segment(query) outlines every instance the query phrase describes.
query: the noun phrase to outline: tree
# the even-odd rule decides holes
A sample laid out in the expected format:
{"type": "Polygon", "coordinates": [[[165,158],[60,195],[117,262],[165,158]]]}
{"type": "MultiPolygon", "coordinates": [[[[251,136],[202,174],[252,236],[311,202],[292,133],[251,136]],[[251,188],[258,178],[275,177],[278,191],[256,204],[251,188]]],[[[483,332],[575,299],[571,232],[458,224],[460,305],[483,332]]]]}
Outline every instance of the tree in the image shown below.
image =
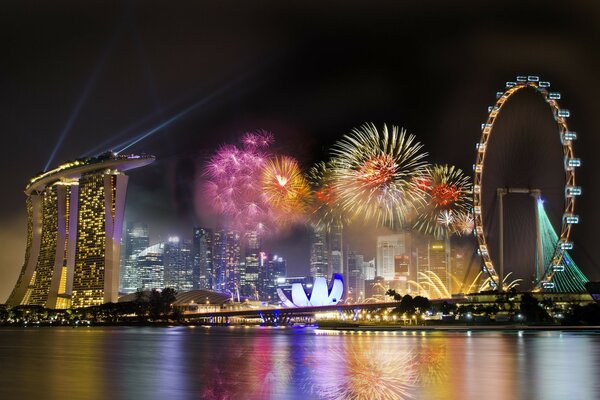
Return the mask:
{"type": "Polygon", "coordinates": [[[538,300],[529,293],[524,293],[521,295],[520,312],[525,316],[528,321],[535,322],[546,322],[551,321],[551,318],[546,311],[540,304],[538,300]]]}
{"type": "Polygon", "coordinates": [[[150,317],[154,320],[159,320],[163,312],[163,305],[161,297],[161,293],[154,289],[150,292],[149,299],[149,305],[150,317]]]}
{"type": "Polygon", "coordinates": [[[172,304],[175,302],[176,298],[177,291],[175,289],[171,288],[166,288],[162,290],[161,295],[161,300],[163,307],[163,313],[165,316],[171,313],[172,309],[172,304]]]}
{"type": "Polygon", "coordinates": [[[388,289],[385,294],[388,296],[392,296],[395,301],[400,301],[402,300],[402,296],[393,289],[388,289]]]}
{"type": "Polygon", "coordinates": [[[413,304],[416,309],[421,313],[425,312],[431,308],[431,302],[426,298],[422,296],[415,296],[413,300],[413,304]]]}
{"type": "Polygon", "coordinates": [[[414,302],[412,296],[411,296],[407,294],[401,299],[398,309],[400,313],[414,314],[415,312],[415,307],[414,302]]]}

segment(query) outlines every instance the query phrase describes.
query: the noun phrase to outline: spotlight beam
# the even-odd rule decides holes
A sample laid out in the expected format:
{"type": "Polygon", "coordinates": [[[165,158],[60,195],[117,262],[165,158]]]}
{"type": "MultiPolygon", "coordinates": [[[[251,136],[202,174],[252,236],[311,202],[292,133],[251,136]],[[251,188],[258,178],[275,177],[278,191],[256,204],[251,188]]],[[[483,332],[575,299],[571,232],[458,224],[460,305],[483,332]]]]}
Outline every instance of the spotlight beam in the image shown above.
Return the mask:
{"type": "Polygon", "coordinates": [[[214,91],[204,98],[181,111],[165,121],[147,131],[140,134],[133,138],[118,145],[116,151],[117,155],[157,132],[173,124],[191,112],[207,104],[216,98],[220,96],[243,80],[246,76],[235,79],[224,86],[214,91]]]}
{"type": "Polygon", "coordinates": [[[100,75],[117,40],[120,35],[126,18],[124,14],[114,33],[109,41],[102,51],[98,61],[92,72],[91,76],[86,83],[82,92],[62,131],[61,132],[57,142],[54,147],[46,164],[43,171],[47,171],[49,167],[68,134],[72,128],[80,112],[88,98],[100,75]]]}

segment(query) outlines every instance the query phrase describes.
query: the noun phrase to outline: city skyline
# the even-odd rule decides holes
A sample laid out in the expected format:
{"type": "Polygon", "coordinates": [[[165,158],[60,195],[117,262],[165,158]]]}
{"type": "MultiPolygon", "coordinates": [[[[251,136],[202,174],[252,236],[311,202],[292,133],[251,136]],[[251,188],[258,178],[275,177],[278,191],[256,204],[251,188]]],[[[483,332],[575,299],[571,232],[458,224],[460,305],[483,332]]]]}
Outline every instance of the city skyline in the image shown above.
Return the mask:
{"type": "MultiPolygon", "coordinates": [[[[274,133],[277,150],[296,157],[305,169],[315,162],[327,159],[330,146],[353,128],[367,122],[403,126],[424,143],[432,162],[454,164],[470,175],[482,123],[498,89],[518,74],[540,74],[565,95],[564,105],[572,111],[571,126],[580,133],[574,152],[584,161],[579,177],[583,193],[576,208],[583,221],[573,230],[574,258],[591,280],[599,278],[593,231],[600,222],[595,206],[600,197],[595,182],[600,167],[594,153],[599,147],[595,127],[600,124],[593,110],[594,96],[600,84],[593,72],[600,63],[593,39],[597,28],[585,23],[593,7],[522,6],[540,15],[539,21],[530,21],[525,12],[509,15],[517,29],[500,38],[495,32],[504,28],[506,12],[492,5],[472,5],[486,14],[485,20],[456,12],[454,22],[428,13],[425,6],[403,5],[384,7],[385,12],[352,4],[343,10],[308,5],[287,10],[242,6],[234,11],[214,6],[195,7],[190,5],[166,11],[171,18],[158,17],[159,5],[146,8],[116,4],[105,7],[93,6],[75,22],[71,8],[29,10],[15,5],[6,14],[3,28],[12,33],[6,44],[10,55],[1,68],[7,84],[0,101],[8,112],[3,129],[15,141],[2,159],[2,169],[11,172],[6,179],[2,206],[0,299],[8,297],[23,262],[27,224],[23,188],[31,176],[94,150],[99,154],[161,127],[126,151],[156,154],[157,162],[143,170],[132,171],[126,209],[126,220],[147,220],[151,232],[186,232],[194,226],[216,227],[219,218],[194,202],[202,168],[218,146],[232,143],[245,132],[265,129],[274,133]],[[224,27],[209,21],[199,25],[193,15],[209,15],[226,23],[224,27]],[[282,12],[288,24],[282,24],[278,12],[282,12]],[[305,20],[312,20],[312,29],[306,29],[305,20]],[[413,23],[406,15],[420,15],[413,23]],[[393,45],[380,41],[384,34],[393,45]],[[450,31],[453,42],[444,37],[450,31]]],[[[309,262],[309,235],[305,227],[296,227],[271,243],[287,256],[289,270],[301,272],[309,262]]],[[[359,243],[359,252],[375,254],[375,236],[386,233],[367,225],[347,229],[348,243],[359,243]]],[[[450,13],[452,6],[438,5],[450,13]]]]}

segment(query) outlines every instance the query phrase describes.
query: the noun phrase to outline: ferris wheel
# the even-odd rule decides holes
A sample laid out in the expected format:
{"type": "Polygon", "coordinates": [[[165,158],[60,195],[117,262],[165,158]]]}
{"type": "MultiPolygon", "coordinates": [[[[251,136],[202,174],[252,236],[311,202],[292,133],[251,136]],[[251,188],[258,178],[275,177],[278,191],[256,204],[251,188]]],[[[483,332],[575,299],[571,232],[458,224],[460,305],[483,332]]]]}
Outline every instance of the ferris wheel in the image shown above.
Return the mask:
{"type": "MultiPolygon", "coordinates": [[[[565,270],[563,260],[566,251],[573,248],[573,244],[570,240],[572,225],[579,223],[579,216],[575,214],[575,198],[582,193],[581,187],[576,186],[575,171],[581,164],[581,159],[574,157],[572,142],[577,139],[577,134],[568,128],[567,121],[570,115],[570,110],[560,108],[558,102],[561,98],[561,94],[550,90],[550,83],[542,80],[537,76],[517,76],[515,81],[506,82],[505,90],[496,93],[497,102],[492,106],[488,107],[488,114],[486,122],[481,125],[482,133],[480,141],[476,146],[477,152],[476,161],[474,165],[473,208],[475,231],[478,243],[478,252],[482,259],[484,272],[488,273],[492,287],[502,290],[504,273],[503,268],[503,244],[500,245],[500,261],[497,269],[491,259],[485,232],[484,219],[484,214],[482,194],[484,185],[483,174],[488,144],[490,138],[494,130],[494,124],[503,107],[514,94],[523,89],[531,88],[541,95],[552,111],[557,127],[563,150],[565,176],[564,197],[564,207],[560,232],[548,263],[540,266],[541,271],[534,285],[534,290],[553,289],[555,285],[553,281],[555,274],[565,270]]],[[[500,210],[502,214],[502,197],[508,193],[527,193],[537,198],[540,196],[540,190],[532,188],[493,188],[497,193],[500,204],[500,210]]],[[[500,243],[502,243],[502,223],[500,223],[500,243]]],[[[537,259],[542,261],[542,256],[537,259]]]]}

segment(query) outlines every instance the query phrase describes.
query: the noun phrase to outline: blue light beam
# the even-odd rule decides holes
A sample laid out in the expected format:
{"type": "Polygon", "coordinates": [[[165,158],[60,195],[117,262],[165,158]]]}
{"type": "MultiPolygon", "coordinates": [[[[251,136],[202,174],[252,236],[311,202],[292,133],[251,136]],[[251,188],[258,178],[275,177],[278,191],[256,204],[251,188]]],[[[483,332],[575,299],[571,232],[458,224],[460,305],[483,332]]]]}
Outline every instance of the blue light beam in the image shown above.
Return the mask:
{"type": "Polygon", "coordinates": [[[123,15],[115,31],[110,40],[104,48],[96,65],[93,70],[91,75],[85,85],[82,93],[68,119],[56,143],[44,168],[44,171],[47,171],[49,167],[68,134],[72,128],[83,106],[87,100],[103,68],[106,63],[111,52],[123,28],[125,19],[123,15]]]}
{"type": "Polygon", "coordinates": [[[241,77],[214,91],[201,100],[189,106],[180,112],[153,128],[129,140],[124,142],[117,146],[118,150],[114,150],[118,154],[124,151],[150,136],[159,131],[171,125],[191,112],[204,105],[223,94],[244,79],[246,77],[241,77]]]}

